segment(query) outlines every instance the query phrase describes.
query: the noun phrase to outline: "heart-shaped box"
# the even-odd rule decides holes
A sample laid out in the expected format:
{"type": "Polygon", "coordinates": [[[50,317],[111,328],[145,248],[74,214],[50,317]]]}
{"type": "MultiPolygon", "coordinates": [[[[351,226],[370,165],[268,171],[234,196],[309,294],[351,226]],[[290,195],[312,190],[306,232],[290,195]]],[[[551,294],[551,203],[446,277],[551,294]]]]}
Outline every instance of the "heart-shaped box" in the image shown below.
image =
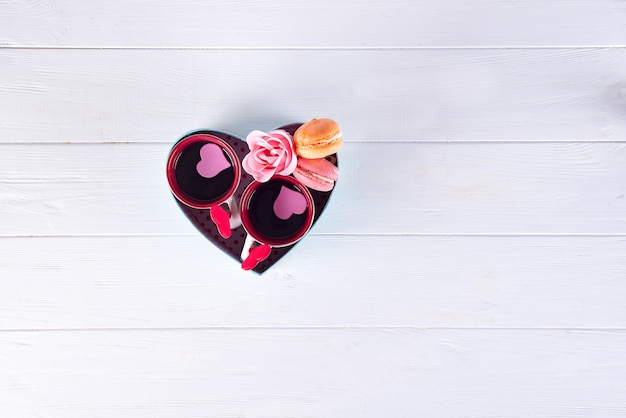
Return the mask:
{"type": "MultiPolygon", "coordinates": [[[[250,238],[244,227],[240,225],[233,229],[229,238],[224,238],[213,221],[209,209],[200,209],[175,199],[183,212],[195,227],[210,241],[217,247],[233,258],[238,262],[242,261],[242,253],[246,246],[250,244],[250,238]]],[[[174,146],[189,137],[195,135],[208,135],[218,138],[230,146],[234,152],[233,158],[237,158],[240,166],[249,149],[245,140],[230,133],[214,130],[195,130],[184,135],[174,146]]],[[[280,247],[272,247],[269,256],[255,266],[252,270],[259,274],[264,272],[290,251],[297,243],[280,247]]],[[[334,190],[323,192],[308,188],[314,205],[314,213],[311,227],[315,224],[325,209],[334,190]]],[[[245,190],[254,180],[251,175],[242,170],[235,170],[239,176],[238,183],[232,197],[235,203],[235,207],[239,207],[239,203],[245,190]]],[[[303,123],[294,123],[282,126],[276,129],[286,131],[292,136],[303,123]]],[[[338,159],[336,153],[325,158],[338,168],[338,159]]],[[[208,166],[206,170],[212,170],[208,166]]]]}

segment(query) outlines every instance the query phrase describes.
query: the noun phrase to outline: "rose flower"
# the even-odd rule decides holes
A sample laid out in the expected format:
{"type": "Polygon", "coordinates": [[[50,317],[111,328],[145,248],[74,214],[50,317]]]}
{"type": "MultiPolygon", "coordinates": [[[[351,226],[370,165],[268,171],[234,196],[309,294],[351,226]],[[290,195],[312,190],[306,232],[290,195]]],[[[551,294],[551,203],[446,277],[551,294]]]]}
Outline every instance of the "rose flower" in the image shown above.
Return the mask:
{"type": "Polygon", "coordinates": [[[242,165],[245,171],[251,175],[257,182],[266,182],[275,174],[288,176],[295,170],[297,163],[293,139],[289,133],[283,130],[276,130],[266,133],[258,130],[254,130],[247,136],[246,141],[251,151],[243,158],[242,165]]]}

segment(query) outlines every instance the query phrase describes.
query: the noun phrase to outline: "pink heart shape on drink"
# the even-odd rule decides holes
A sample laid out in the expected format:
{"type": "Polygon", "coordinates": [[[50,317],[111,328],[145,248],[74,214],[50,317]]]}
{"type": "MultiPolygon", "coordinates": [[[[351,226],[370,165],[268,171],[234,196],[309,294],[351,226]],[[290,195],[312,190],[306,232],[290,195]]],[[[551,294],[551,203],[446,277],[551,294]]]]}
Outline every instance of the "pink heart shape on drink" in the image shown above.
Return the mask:
{"type": "Polygon", "coordinates": [[[303,214],[307,208],[307,202],[305,197],[300,193],[283,186],[282,186],[278,196],[274,202],[273,207],[274,212],[278,218],[285,220],[289,219],[294,214],[303,214]]]}
{"type": "Polygon", "coordinates": [[[212,178],[216,176],[224,170],[232,166],[231,162],[227,159],[222,150],[218,145],[211,143],[206,143],[200,150],[200,154],[201,160],[197,163],[196,168],[197,172],[203,177],[208,178],[212,178]]]}

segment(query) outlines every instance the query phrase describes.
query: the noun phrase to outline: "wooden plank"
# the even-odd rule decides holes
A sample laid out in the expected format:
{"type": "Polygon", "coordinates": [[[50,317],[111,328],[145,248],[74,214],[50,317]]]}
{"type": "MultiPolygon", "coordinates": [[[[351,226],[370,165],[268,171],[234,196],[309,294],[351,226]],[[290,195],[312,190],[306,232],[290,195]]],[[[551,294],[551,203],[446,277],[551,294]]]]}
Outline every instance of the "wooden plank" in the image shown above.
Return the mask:
{"type": "Polygon", "coordinates": [[[5,361],[0,372],[0,415],[10,417],[76,417],[109,418],[127,414],[134,417],[167,418],[186,416],[252,417],[335,416],[426,416],[435,418],[478,417],[579,417],[583,416],[622,417],[626,414],[626,402],[623,391],[626,336],[625,331],[517,330],[322,330],[198,330],[180,331],[5,333],[0,334],[0,354],[5,361]]]}
{"type": "Polygon", "coordinates": [[[0,142],[172,142],[189,130],[209,127],[245,135],[252,129],[268,130],[282,124],[306,120],[318,116],[331,116],[341,123],[346,141],[614,141],[626,141],[626,118],[622,117],[626,98],[626,49],[440,50],[8,50],[0,50],[0,95],[0,142]]]}
{"type": "Polygon", "coordinates": [[[588,0],[565,4],[557,0],[528,0],[523,2],[511,0],[418,0],[414,1],[350,0],[341,1],[323,0],[309,3],[268,0],[203,2],[199,0],[173,3],[163,0],[139,0],[120,2],[104,0],[86,2],[67,0],[27,2],[16,0],[4,0],[0,9],[0,42],[4,45],[115,47],[312,47],[459,46],[517,46],[625,44],[626,40],[623,24],[626,14],[626,5],[623,1],[588,0]]]}
{"type": "Polygon", "coordinates": [[[181,237],[109,237],[0,239],[0,262],[5,288],[0,294],[0,330],[19,329],[201,327],[327,327],[392,327],[397,326],[440,327],[626,327],[626,306],[625,269],[626,237],[421,237],[399,236],[329,236],[311,235],[295,247],[293,251],[262,276],[242,271],[237,263],[224,255],[199,236],[181,237]]]}
{"type": "MultiPolygon", "coordinates": [[[[568,234],[626,234],[626,143],[458,144],[432,143],[346,143],[340,154],[340,178],[328,208],[314,228],[313,233],[568,234]]],[[[171,144],[37,144],[37,145],[0,145],[0,236],[60,235],[195,234],[195,230],[183,215],[169,191],[165,175],[165,160],[171,144]]]]}

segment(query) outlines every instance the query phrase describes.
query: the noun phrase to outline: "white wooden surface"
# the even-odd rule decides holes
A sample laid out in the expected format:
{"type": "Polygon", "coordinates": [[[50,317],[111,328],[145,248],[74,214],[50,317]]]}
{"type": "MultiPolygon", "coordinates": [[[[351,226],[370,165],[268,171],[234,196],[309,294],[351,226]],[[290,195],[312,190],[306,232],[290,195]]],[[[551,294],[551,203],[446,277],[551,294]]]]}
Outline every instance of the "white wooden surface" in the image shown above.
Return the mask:
{"type": "Polygon", "coordinates": [[[163,1],[0,0],[0,417],[446,417],[626,417],[626,0],[464,0],[283,2],[275,0],[184,2],[163,1]],[[171,144],[190,128],[211,127],[241,134],[315,116],[332,116],[342,124],[346,142],[340,154],[340,179],[333,201],[308,237],[264,276],[250,275],[209,245],[183,217],[168,191],[163,166],[171,144]]]}

